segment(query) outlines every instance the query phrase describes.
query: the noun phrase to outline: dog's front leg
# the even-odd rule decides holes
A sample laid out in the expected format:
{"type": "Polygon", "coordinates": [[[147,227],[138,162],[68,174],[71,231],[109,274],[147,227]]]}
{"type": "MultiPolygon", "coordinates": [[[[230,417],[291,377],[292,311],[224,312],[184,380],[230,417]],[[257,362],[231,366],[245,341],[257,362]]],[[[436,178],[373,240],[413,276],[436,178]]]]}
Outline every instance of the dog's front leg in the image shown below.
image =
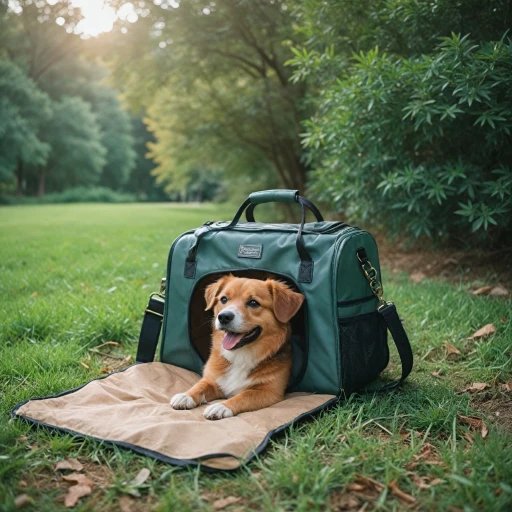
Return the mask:
{"type": "Polygon", "coordinates": [[[284,396],[272,393],[267,390],[251,389],[244,391],[225,401],[220,403],[210,405],[204,410],[204,415],[207,419],[214,420],[225,418],[237,415],[243,412],[247,412],[257,410],[271,406],[283,400],[284,396]]]}
{"type": "Polygon", "coordinates": [[[181,393],[174,395],[171,399],[170,404],[173,409],[191,409],[196,407],[201,404],[220,398],[223,396],[217,385],[212,383],[208,380],[203,378],[195,385],[185,393],[181,393]]]}

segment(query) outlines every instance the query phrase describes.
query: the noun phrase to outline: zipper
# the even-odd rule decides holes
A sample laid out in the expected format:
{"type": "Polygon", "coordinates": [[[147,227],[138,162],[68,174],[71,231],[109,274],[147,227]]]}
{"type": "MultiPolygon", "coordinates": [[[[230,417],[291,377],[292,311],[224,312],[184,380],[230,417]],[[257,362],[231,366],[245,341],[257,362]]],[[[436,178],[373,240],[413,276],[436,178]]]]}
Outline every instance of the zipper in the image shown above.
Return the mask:
{"type": "Polygon", "coordinates": [[[372,300],[372,299],[376,299],[376,296],[372,294],[368,296],[350,300],[338,301],[337,302],[337,306],[340,307],[348,307],[368,302],[372,300]]]}

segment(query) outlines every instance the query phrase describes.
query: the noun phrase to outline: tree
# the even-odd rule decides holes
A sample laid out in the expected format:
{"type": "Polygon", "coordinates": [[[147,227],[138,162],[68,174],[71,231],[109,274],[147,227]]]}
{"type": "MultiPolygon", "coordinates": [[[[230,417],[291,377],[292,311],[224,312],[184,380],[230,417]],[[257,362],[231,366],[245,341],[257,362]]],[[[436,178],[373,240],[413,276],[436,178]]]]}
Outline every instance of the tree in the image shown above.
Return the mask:
{"type": "Polygon", "coordinates": [[[46,165],[41,165],[38,192],[40,196],[44,195],[47,182],[53,191],[60,191],[70,186],[91,185],[98,183],[105,165],[107,152],[102,143],[101,128],[89,104],[78,97],[65,97],[60,101],[54,102],[52,115],[44,130],[45,138],[51,149],[46,165]]]}
{"type": "Polygon", "coordinates": [[[15,65],[4,59],[0,59],[0,179],[4,181],[10,181],[15,174],[16,182],[16,196],[22,196],[26,167],[38,165],[42,166],[46,164],[50,150],[50,145],[41,138],[40,129],[47,121],[51,114],[49,97],[37,88],[36,84],[30,79],[15,65]]]}
{"type": "Polygon", "coordinates": [[[253,178],[271,184],[304,190],[306,179],[306,167],[303,161],[300,143],[300,122],[306,115],[301,101],[305,90],[304,84],[293,85],[288,81],[291,71],[283,65],[288,57],[290,40],[295,38],[291,25],[293,20],[285,3],[279,0],[251,2],[224,0],[208,4],[198,0],[190,0],[175,9],[146,4],[138,10],[140,17],[136,24],[126,24],[127,33],[106,35],[100,43],[110,57],[114,81],[136,113],[143,107],[147,110],[148,124],[158,140],[151,146],[151,154],[157,163],[156,174],[172,189],[185,190],[194,170],[208,168],[222,171],[238,187],[253,178]],[[131,66],[124,65],[129,59],[131,66]]]}

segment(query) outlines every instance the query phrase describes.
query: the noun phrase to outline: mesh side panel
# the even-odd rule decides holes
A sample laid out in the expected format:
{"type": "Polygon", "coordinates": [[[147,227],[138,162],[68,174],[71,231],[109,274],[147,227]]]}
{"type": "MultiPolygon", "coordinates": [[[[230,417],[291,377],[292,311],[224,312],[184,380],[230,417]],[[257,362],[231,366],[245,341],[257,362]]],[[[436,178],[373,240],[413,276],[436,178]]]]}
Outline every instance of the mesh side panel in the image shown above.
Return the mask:
{"type": "Polygon", "coordinates": [[[387,329],[384,321],[378,311],[354,317],[339,319],[340,342],[342,358],[342,365],[343,387],[347,396],[363,387],[376,378],[381,371],[385,369],[389,361],[389,350],[387,342],[387,329]]]}

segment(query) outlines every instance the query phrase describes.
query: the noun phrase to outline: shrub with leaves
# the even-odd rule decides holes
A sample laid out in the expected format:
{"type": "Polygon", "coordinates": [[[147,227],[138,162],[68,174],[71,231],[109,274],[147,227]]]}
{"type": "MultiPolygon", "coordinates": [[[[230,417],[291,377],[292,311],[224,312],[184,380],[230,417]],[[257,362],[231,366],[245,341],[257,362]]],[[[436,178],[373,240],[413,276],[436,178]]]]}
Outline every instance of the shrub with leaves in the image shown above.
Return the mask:
{"type": "Polygon", "coordinates": [[[323,52],[313,49],[295,49],[295,57],[289,63],[296,67],[295,79],[318,78],[335,69],[340,74],[318,93],[316,115],[304,124],[303,142],[309,153],[310,162],[314,170],[310,184],[316,196],[327,201],[352,220],[385,225],[395,232],[416,236],[427,235],[434,238],[453,237],[497,243],[504,242],[512,229],[512,43],[505,33],[501,40],[474,43],[469,36],[452,35],[437,39],[437,44],[428,54],[403,56],[379,51],[378,47],[352,55],[352,59],[337,55],[333,45],[323,52]]]}

